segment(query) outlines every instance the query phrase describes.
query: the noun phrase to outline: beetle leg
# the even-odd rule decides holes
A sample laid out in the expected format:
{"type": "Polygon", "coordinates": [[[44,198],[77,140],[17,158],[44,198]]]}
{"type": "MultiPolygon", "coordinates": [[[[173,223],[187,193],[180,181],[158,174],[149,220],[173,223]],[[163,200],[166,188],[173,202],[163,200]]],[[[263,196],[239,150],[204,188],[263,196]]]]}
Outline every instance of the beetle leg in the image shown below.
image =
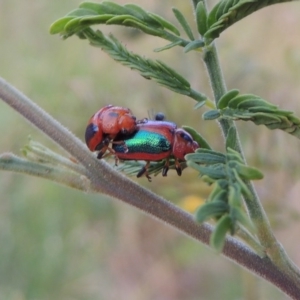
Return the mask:
{"type": "Polygon", "coordinates": [[[106,148],[105,151],[99,151],[98,156],[97,154],[97,159],[99,159],[103,158],[104,152],[105,154],[106,148]]]}
{"type": "Polygon", "coordinates": [[[177,158],[175,161],[175,168],[177,172],[178,176],[181,176],[182,172],[182,169],[179,161],[178,160],[177,158]]]}
{"type": "Polygon", "coordinates": [[[96,150],[100,151],[104,153],[105,153],[106,149],[108,146],[110,142],[110,139],[107,137],[106,137],[101,141],[102,142],[98,144],[96,148],[96,150]],[[102,150],[105,149],[105,151],[102,150]]]}
{"type": "Polygon", "coordinates": [[[104,153],[100,152],[97,157],[99,157],[100,154],[100,158],[106,158],[112,155],[115,157],[116,165],[117,167],[117,163],[119,159],[118,158],[116,155],[115,151],[111,148],[109,147],[108,146],[106,150],[109,152],[104,153]]]}
{"type": "Polygon", "coordinates": [[[115,166],[118,166],[119,159],[117,155],[115,155],[115,166]]]}
{"type": "Polygon", "coordinates": [[[128,152],[128,148],[125,142],[123,141],[113,141],[112,144],[117,144],[122,145],[124,149],[124,153],[127,153],[128,152]]]}
{"type": "Polygon", "coordinates": [[[151,178],[149,174],[148,173],[148,168],[150,164],[150,161],[148,161],[145,166],[144,165],[138,173],[137,176],[138,178],[144,175],[144,173],[147,178],[149,182],[151,182],[151,178]]]}
{"type": "Polygon", "coordinates": [[[162,176],[167,176],[167,173],[169,169],[169,159],[166,159],[166,162],[163,168],[162,172],[162,176]]]}
{"type": "Polygon", "coordinates": [[[143,124],[148,122],[148,118],[143,118],[145,119],[139,120],[135,123],[139,124],[143,124]]]}
{"type": "Polygon", "coordinates": [[[99,152],[97,156],[98,159],[101,159],[105,153],[107,149],[108,150],[110,151],[110,148],[108,147],[110,142],[110,140],[107,136],[106,138],[104,138],[102,142],[97,146],[97,150],[99,150],[99,152]]]}

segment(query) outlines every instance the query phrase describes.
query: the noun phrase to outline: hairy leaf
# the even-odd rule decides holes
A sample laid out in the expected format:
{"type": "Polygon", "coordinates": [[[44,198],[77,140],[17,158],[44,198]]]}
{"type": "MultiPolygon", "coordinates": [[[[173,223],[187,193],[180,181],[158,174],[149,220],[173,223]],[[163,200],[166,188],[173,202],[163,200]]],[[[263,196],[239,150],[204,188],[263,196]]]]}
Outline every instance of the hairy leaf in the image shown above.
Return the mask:
{"type": "Polygon", "coordinates": [[[256,11],[263,8],[273,4],[290,1],[292,0],[221,0],[216,4],[210,12],[207,18],[207,29],[205,33],[204,32],[204,37],[207,41],[207,43],[210,43],[222,33],[226,29],[240,20],[246,17],[256,11]]]}
{"type": "Polygon", "coordinates": [[[201,48],[205,46],[205,43],[201,40],[195,40],[191,42],[184,47],[184,53],[186,53],[193,50],[201,48]]]}
{"type": "Polygon", "coordinates": [[[221,216],[225,213],[229,211],[229,205],[222,201],[215,201],[213,202],[206,203],[200,207],[196,213],[196,220],[200,223],[201,223],[210,218],[216,217],[220,217],[221,216]]]}
{"type": "Polygon", "coordinates": [[[205,120],[211,120],[219,118],[221,115],[219,111],[220,110],[212,110],[205,112],[202,116],[202,118],[205,120]]]}
{"type": "Polygon", "coordinates": [[[173,7],[173,12],[178,21],[179,22],[186,33],[190,40],[194,40],[195,39],[193,35],[192,31],[187,21],[184,16],[178,9],[174,8],[173,7]]]}
{"type": "Polygon", "coordinates": [[[255,168],[247,166],[240,164],[239,163],[236,169],[238,173],[242,179],[251,180],[258,180],[263,178],[263,174],[258,170],[255,168]]]}
{"type": "Polygon", "coordinates": [[[238,95],[236,90],[232,90],[225,94],[220,100],[218,104],[218,110],[212,110],[204,113],[203,118],[206,120],[210,120],[218,118],[225,118],[233,120],[238,120],[251,121],[257,125],[264,125],[271,130],[276,129],[280,129],[300,139],[300,119],[294,116],[292,111],[282,110],[275,105],[253,94],[248,94],[238,95]]]}
{"type": "Polygon", "coordinates": [[[217,107],[220,109],[226,108],[227,107],[230,100],[234,98],[239,94],[239,90],[235,89],[228,91],[227,93],[222,96],[218,102],[217,107]]]}
{"type": "Polygon", "coordinates": [[[226,149],[228,148],[235,149],[236,147],[236,136],[237,138],[236,128],[235,126],[231,126],[228,131],[226,138],[226,149]]]}
{"type": "Polygon", "coordinates": [[[225,155],[221,156],[220,155],[216,155],[213,153],[206,153],[196,152],[198,153],[194,153],[188,154],[186,156],[187,160],[191,160],[197,163],[202,164],[212,164],[223,163],[223,165],[226,161],[226,157],[225,155]]]}
{"type": "Polygon", "coordinates": [[[104,24],[109,25],[113,24],[127,26],[139,29],[148,34],[160,37],[184,47],[190,42],[179,37],[180,33],[176,26],[162,17],[156,14],[148,12],[141,8],[140,6],[133,4],[120,5],[114,2],[106,1],[101,3],[83,2],[79,8],[72,11],[65,17],[54,22],[51,26],[50,33],[55,34],[59,33],[66,38],[74,34],[80,35],[82,29],[89,25],[104,24]]]}
{"type": "Polygon", "coordinates": [[[199,1],[196,7],[196,15],[197,27],[198,31],[202,36],[206,33],[207,29],[207,12],[203,2],[201,1],[199,1]]]}
{"type": "Polygon", "coordinates": [[[159,48],[155,48],[154,51],[155,52],[159,52],[170,49],[176,46],[181,45],[182,42],[181,41],[177,41],[172,43],[171,43],[165,46],[159,48]]]}
{"type": "Polygon", "coordinates": [[[218,222],[210,238],[210,244],[213,248],[217,250],[217,252],[221,252],[223,248],[225,242],[226,234],[229,231],[231,231],[232,227],[231,219],[228,214],[226,214],[222,216],[218,222]]]}
{"type": "Polygon", "coordinates": [[[137,70],[144,78],[151,79],[175,92],[188,96],[198,101],[204,101],[208,98],[204,95],[190,88],[190,83],[186,79],[164,63],[160,61],[156,61],[150,60],[128,51],[116,38],[111,35],[110,37],[105,36],[101,31],[96,31],[96,32],[89,28],[84,28],[81,33],[86,39],[88,39],[93,46],[99,47],[117,61],[124,65],[129,67],[134,70],[137,70]]]}

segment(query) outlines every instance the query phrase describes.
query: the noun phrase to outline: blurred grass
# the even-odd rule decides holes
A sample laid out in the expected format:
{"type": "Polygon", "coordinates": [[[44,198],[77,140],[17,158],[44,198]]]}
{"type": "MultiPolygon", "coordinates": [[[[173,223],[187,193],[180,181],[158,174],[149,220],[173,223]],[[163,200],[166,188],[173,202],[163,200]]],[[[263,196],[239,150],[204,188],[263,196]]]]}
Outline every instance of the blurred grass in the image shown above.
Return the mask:
{"type": "MultiPolygon", "coordinates": [[[[87,195],[40,179],[2,172],[0,176],[1,199],[0,207],[0,299],[16,300],[31,299],[214,299],[244,299],[242,286],[246,284],[241,269],[187,238],[139,212],[116,201],[99,195],[87,195]]],[[[194,101],[160,87],[112,61],[98,49],[74,37],[64,41],[48,34],[50,24],[77,6],[80,2],[69,1],[29,1],[3,0],[0,4],[0,57],[1,75],[44,108],[82,139],[87,121],[94,112],[104,105],[111,103],[130,107],[138,118],[146,117],[151,110],[165,112],[169,120],[196,127],[217,150],[223,150],[223,141],[217,125],[213,122],[203,122],[200,117],[203,111],[192,111],[194,101]]],[[[293,110],[300,117],[299,97],[300,42],[299,38],[300,18],[298,2],[274,6],[256,13],[227,30],[218,41],[221,62],[228,87],[259,95],[285,109],[293,110]]],[[[265,128],[246,123],[238,123],[248,162],[264,171],[266,178],[256,184],[264,205],[280,240],[296,262],[300,262],[299,252],[294,242],[299,220],[299,140],[280,131],[270,132],[265,128]]],[[[144,36],[138,32],[118,27],[108,27],[105,31],[114,33],[129,49],[151,58],[163,60],[187,77],[194,87],[211,96],[207,75],[197,53],[183,54],[180,48],[158,54],[151,51],[167,42],[144,36]]],[[[144,178],[137,181],[182,206],[186,197],[204,199],[209,192],[206,186],[196,179],[196,171],[185,170],[181,179],[171,170],[167,178],[156,176],[151,184],[144,178]]],[[[17,152],[26,143],[28,135],[56,150],[56,146],[4,104],[0,102],[1,151],[17,152]]],[[[179,1],[137,1],[133,1],[176,22],[171,12],[172,5],[180,8],[188,18],[193,19],[190,3],[179,1]]],[[[261,299],[287,299],[271,286],[259,280],[259,292],[261,299]]]]}

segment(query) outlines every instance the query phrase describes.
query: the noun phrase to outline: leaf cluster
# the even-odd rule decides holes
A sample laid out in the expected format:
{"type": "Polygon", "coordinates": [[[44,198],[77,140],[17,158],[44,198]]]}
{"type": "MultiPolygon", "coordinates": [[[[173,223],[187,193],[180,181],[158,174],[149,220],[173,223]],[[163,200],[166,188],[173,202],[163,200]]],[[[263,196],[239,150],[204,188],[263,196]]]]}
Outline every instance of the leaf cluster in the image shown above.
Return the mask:
{"type": "Polygon", "coordinates": [[[264,125],[271,130],[276,129],[280,129],[300,139],[300,119],[294,116],[293,112],[279,109],[278,106],[274,105],[258,96],[251,94],[247,94],[239,95],[239,90],[231,90],[222,96],[217,105],[217,109],[211,110],[203,114],[203,118],[206,120],[210,120],[220,118],[235,120],[251,121],[258,125],[264,125]]]}
{"type": "MultiPolygon", "coordinates": [[[[108,1],[101,2],[103,3],[85,2],[80,4],[79,8],[72,11],[62,18],[58,20],[51,25],[50,31],[53,35],[58,33],[64,36],[65,38],[71,35],[76,34],[90,26],[102,24],[109,25],[120,25],[138,29],[148,34],[164,38],[173,42],[166,49],[179,45],[184,46],[189,42],[180,38],[180,32],[176,26],[159,15],[146,11],[138,5],[130,4],[120,5],[116,3],[108,1]]],[[[184,29],[188,29],[188,25],[184,28],[184,29]]]]}
{"type": "Polygon", "coordinates": [[[270,5],[278,3],[292,1],[290,0],[222,0],[217,3],[207,15],[206,10],[202,1],[199,2],[196,8],[196,13],[198,28],[199,33],[202,35],[206,43],[207,44],[211,43],[214,39],[218,37],[223,31],[232,25],[256,11],[270,5]]]}
{"type": "Polygon", "coordinates": [[[210,242],[213,247],[219,251],[222,250],[225,240],[226,233],[234,234],[237,228],[242,226],[252,232],[255,231],[251,221],[244,210],[243,203],[243,197],[251,200],[251,194],[245,182],[249,180],[261,179],[263,176],[261,172],[254,168],[245,165],[239,153],[228,147],[226,154],[221,153],[213,150],[200,148],[195,153],[186,155],[187,165],[199,171],[201,178],[210,184],[214,184],[214,188],[207,200],[205,204],[198,209],[196,216],[197,222],[203,222],[211,218],[217,221],[215,229],[211,237],[210,242]]]}
{"type": "Polygon", "coordinates": [[[71,12],[51,25],[51,34],[60,33],[64,34],[68,36],[75,33],[92,25],[98,24],[115,25],[121,25],[136,28],[152,35],[160,35],[165,31],[179,36],[180,34],[179,30],[172,24],[158,15],[143,10],[140,6],[133,4],[126,4],[122,6],[116,3],[108,1],[101,2],[103,3],[84,2],[76,9],[71,12]]]}
{"type": "Polygon", "coordinates": [[[108,1],[101,2],[103,3],[83,2],[78,9],[73,10],[64,17],[56,21],[50,26],[50,34],[60,34],[65,38],[75,34],[80,35],[80,32],[93,25],[98,25],[102,24],[109,25],[120,25],[137,29],[142,31],[147,34],[163,38],[172,42],[169,44],[155,49],[154,52],[159,52],[178,46],[184,47],[184,52],[188,52],[206,46],[202,39],[195,39],[195,38],[191,28],[183,14],[177,9],[173,7],[173,12],[176,18],[189,39],[189,40],[181,38],[179,29],[174,25],[159,15],[146,11],[139,6],[134,4],[129,4],[121,5],[108,1]]]}
{"type": "Polygon", "coordinates": [[[114,24],[118,22],[123,25],[133,24],[137,25],[137,21],[133,22],[133,18],[139,17],[139,22],[147,22],[146,30],[165,30],[165,28],[171,30],[173,27],[165,21],[157,21],[161,18],[150,13],[147,13],[137,6],[133,5],[129,5],[121,6],[115,3],[109,2],[97,3],[85,2],[80,5],[80,8],[75,10],[52,24],[50,31],[53,34],[59,33],[66,38],[76,33],[81,38],[89,40],[92,45],[100,48],[115,60],[128,67],[139,72],[145,79],[152,79],[173,91],[190,97],[201,103],[200,106],[205,104],[207,97],[203,94],[192,89],[188,81],[174,70],[161,61],[147,59],[129,51],[112,35],[108,37],[98,30],[94,31],[88,26],[101,23],[110,24],[114,24]]]}

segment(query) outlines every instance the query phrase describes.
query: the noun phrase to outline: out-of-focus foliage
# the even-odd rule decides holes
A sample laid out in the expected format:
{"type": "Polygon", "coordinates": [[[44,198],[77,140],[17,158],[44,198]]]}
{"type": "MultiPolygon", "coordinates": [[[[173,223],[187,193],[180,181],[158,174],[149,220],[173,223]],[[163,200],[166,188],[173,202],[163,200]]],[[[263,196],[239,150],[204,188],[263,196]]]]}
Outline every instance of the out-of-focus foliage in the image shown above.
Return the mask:
{"type": "MultiPolygon", "coordinates": [[[[192,241],[131,208],[110,199],[85,194],[39,179],[1,172],[0,177],[1,198],[0,207],[0,299],[115,299],[196,299],[221,299],[242,298],[242,288],[248,281],[242,282],[241,270],[192,241]]],[[[73,37],[66,43],[48,33],[50,24],[75,6],[74,1],[27,1],[5,0],[0,2],[0,57],[1,75],[42,106],[82,139],[87,121],[96,110],[109,103],[130,107],[138,118],[148,117],[148,111],[164,111],[168,119],[180,125],[189,125],[200,131],[214,149],[224,151],[223,141],[216,123],[201,121],[202,109],[192,111],[195,101],[162,88],[132,71],[117,64],[99,49],[91,47],[73,37]]],[[[218,44],[221,62],[229,89],[237,88],[243,93],[253,93],[287,110],[293,110],[299,116],[300,79],[299,34],[300,12],[295,8],[298,2],[279,5],[261,10],[223,32],[218,44]]],[[[279,131],[272,131],[246,123],[238,124],[248,163],[264,170],[265,179],[256,184],[277,235],[289,253],[299,262],[299,252],[293,252],[295,235],[293,219],[299,221],[299,149],[298,140],[279,131]]],[[[106,33],[113,32],[129,49],[152,59],[162,59],[185,76],[190,83],[208,95],[212,95],[198,53],[182,54],[182,48],[156,53],[151,50],[165,46],[165,41],[142,35],[138,30],[110,27],[106,33]]],[[[7,106],[0,102],[1,151],[19,151],[27,141],[28,135],[56,150],[57,148],[7,106]]],[[[150,185],[144,177],[138,182],[181,204],[187,196],[202,193],[204,199],[209,193],[209,188],[195,179],[196,171],[186,169],[181,178],[170,172],[167,178],[156,177],[150,185]]],[[[162,14],[179,26],[170,7],[174,6],[181,10],[189,21],[195,37],[197,31],[190,5],[183,1],[133,1],[127,1],[141,5],[147,10],[162,14]]],[[[280,293],[260,281],[260,289],[264,299],[283,299],[280,293]]],[[[125,5],[125,0],[115,1],[125,5]]]]}

